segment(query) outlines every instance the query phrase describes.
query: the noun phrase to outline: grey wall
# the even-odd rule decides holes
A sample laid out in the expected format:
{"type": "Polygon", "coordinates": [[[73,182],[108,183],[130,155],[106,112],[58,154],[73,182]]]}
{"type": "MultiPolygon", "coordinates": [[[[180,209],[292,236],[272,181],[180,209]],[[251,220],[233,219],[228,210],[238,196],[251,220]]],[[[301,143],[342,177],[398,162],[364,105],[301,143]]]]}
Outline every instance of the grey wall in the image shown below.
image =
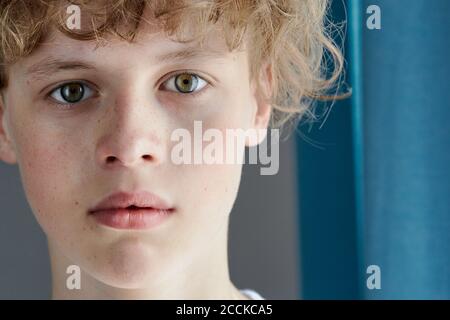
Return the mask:
{"type": "Polygon", "coordinates": [[[36,221],[28,205],[20,180],[18,167],[0,163],[0,246],[0,299],[47,299],[50,294],[50,269],[45,236],[36,221]]]}
{"type": "Polygon", "coordinates": [[[240,189],[236,203],[231,215],[229,248],[231,277],[239,288],[249,287],[258,291],[266,299],[299,299],[299,276],[300,268],[298,238],[297,232],[298,228],[296,190],[296,177],[297,173],[293,137],[289,140],[280,143],[280,166],[278,174],[271,176],[260,176],[259,166],[251,165],[244,165],[240,189]]]}
{"type": "MultiPolygon", "coordinates": [[[[280,143],[280,172],[274,176],[260,176],[258,166],[252,165],[244,165],[240,192],[231,216],[229,248],[231,278],[239,288],[251,288],[256,290],[266,298],[273,299],[297,299],[299,291],[298,284],[299,263],[298,256],[296,185],[295,156],[293,139],[280,143]]],[[[28,206],[20,180],[18,167],[0,163],[0,299],[47,299],[50,295],[50,269],[45,237],[28,206]]]]}

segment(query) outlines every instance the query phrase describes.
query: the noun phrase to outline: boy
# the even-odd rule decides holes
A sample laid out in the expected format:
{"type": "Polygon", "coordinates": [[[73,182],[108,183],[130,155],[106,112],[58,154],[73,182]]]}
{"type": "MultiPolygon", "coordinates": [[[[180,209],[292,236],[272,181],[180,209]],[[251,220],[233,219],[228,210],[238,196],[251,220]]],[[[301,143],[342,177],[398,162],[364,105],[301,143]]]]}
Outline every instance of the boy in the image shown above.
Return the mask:
{"type": "MultiPolygon", "coordinates": [[[[201,121],[203,128],[223,133],[228,129],[266,130],[271,120],[274,127],[310,113],[308,100],[321,96],[339,76],[342,60],[338,50],[324,33],[323,22],[328,2],[324,0],[306,0],[126,1],[35,1],[1,1],[0,12],[2,25],[0,85],[2,97],[0,105],[0,159],[7,163],[18,164],[27,199],[48,240],[53,282],[52,298],[183,299],[237,299],[262,298],[255,291],[237,289],[229,278],[227,255],[228,218],[237,195],[242,164],[174,164],[170,155],[175,144],[170,135],[180,128],[193,132],[194,121],[201,121]],[[82,270],[80,290],[68,290],[66,270],[75,266],[82,270]],[[321,65],[324,48],[331,53],[335,61],[335,69],[331,78],[323,78],[321,65]]],[[[260,144],[264,136],[245,140],[248,147],[260,144]]]]}

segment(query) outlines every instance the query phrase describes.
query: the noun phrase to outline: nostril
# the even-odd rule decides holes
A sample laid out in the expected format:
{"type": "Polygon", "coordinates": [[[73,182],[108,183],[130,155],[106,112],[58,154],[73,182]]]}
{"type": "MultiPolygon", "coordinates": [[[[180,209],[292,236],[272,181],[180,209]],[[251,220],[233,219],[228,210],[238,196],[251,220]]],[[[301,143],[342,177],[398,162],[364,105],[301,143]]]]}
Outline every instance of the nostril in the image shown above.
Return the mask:
{"type": "MultiPolygon", "coordinates": [[[[118,160],[118,158],[114,156],[108,156],[106,159],[106,163],[109,164],[111,164],[118,160]]],[[[152,161],[154,160],[153,156],[149,155],[143,155],[142,157],[143,159],[148,161],[152,161]]]]}
{"type": "Polygon", "coordinates": [[[114,162],[115,161],[115,157],[113,156],[108,156],[106,160],[108,164],[109,163],[114,162]]]}

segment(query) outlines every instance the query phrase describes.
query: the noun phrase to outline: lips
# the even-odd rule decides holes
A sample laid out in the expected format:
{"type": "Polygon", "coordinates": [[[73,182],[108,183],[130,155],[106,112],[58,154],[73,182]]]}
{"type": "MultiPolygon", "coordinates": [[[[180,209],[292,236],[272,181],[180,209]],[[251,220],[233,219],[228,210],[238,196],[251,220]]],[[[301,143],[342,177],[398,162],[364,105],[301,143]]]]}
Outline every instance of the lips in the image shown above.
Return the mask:
{"type": "Polygon", "coordinates": [[[161,198],[154,194],[144,191],[131,193],[125,192],[113,193],[102,200],[92,208],[88,210],[88,214],[94,217],[97,222],[106,226],[118,229],[147,229],[155,226],[163,222],[175,209],[161,198]]]}

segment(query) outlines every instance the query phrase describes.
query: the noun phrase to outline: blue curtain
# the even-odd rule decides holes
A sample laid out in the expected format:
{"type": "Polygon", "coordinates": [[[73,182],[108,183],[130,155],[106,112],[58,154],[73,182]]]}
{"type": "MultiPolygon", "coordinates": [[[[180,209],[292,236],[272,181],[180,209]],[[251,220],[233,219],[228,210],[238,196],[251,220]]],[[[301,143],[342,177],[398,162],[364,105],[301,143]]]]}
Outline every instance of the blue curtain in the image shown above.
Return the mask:
{"type": "Polygon", "coordinates": [[[320,151],[315,150],[303,137],[298,137],[298,152],[300,212],[301,285],[303,298],[368,299],[450,299],[450,125],[450,66],[448,59],[450,48],[450,0],[350,0],[346,1],[334,0],[332,14],[340,20],[342,2],[347,6],[348,28],[346,43],[347,79],[353,89],[353,98],[336,104],[322,129],[300,130],[309,138],[330,144],[320,151]],[[381,29],[368,30],[366,22],[370,15],[365,10],[371,5],[377,5],[381,11],[381,29]],[[366,269],[370,264],[380,267],[380,289],[368,289],[366,269]]]}
{"type": "Polygon", "coordinates": [[[382,14],[382,29],[378,31],[364,30],[364,48],[363,71],[365,155],[365,183],[366,187],[365,214],[366,258],[368,263],[380,265],[382,278],[382,290],[365,291],[368,298],[416,299],[450,299],[450,78],[449,52],[450,48],[450,0],[384,0],[370,2],[380,6],[382,14]]]}
{"type": "MultiPolygon", "coordinates": [[[[350,99],[337,101],[333,104],[326,103],[317,105],[317,113],[323,115],[322,120],[312,125],[304,122],[298,129],[297,135],[299,210],[299,236],[301,261],[300,284],[301,291],[300,296],[304,299],[350,299],[358,297],[358,268],[356,215],[355,199],[354,158],[352,123],[352,107],[350,99]]],[[[345,20],[346,15],[345,8],[342,1],[333,1],[329,17],[337,24],[345,20]]],[[[339,45],[343,45],[341,37],[336,35],[335,41],[339,45]]]]}

